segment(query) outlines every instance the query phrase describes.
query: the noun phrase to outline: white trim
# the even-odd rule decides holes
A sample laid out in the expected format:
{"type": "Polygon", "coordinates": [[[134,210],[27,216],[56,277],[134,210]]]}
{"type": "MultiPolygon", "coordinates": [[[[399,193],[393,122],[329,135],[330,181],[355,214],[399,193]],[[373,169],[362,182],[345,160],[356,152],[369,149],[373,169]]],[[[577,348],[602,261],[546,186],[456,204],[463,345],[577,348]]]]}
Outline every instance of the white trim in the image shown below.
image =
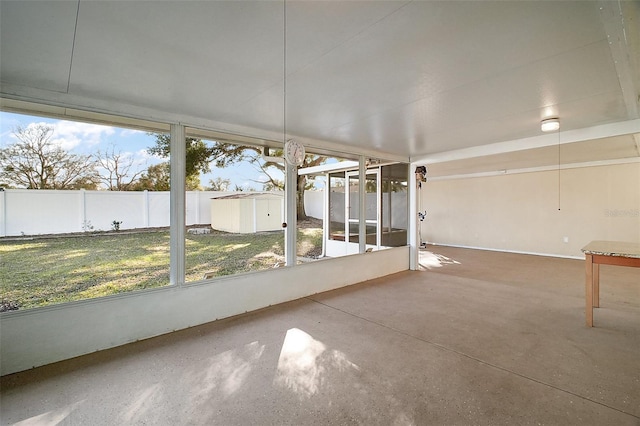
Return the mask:
{"type": "Polygon", "coordinates": [[[330,186],[330,177],[329,173],[325,173],[325,187],[323,193],[323,230],[322,251],[321,258],[327,257],[327,241],[329,240],[330,234],[329,230],[330,230],[331,217],[330,202],[331,187],[330,186]]]}
{"type": "Polygon", "coordinates": [[[285,254],[286,266],[296,266],[297,262],[297,166],[291,165],[285,161],[285,222],[287,225],[285,229],[285,254]]]}
{"type": "Polygon", "coordinates": [[[483,172],[464,174],[448,175],[444,176],[430,177],[428,181],[437,181],[459,179],[485,177],[497,176],[526,173],[550,171],[590,167],[614,165],[636,163],[640,163],[640,158],[636,157],[632,158],[628,158],[609,160],[594,161],[568,164],[564,164],[559,167],[555,165],[516,169],[509,169],[494,171],[483,172]]]}
{"type": "MultiPolygon", "coordinates": [[[[15,85],[0,82],[0,109],[9,111],[11,110],[25,114],[50,115],[72,119],[92,120],[101,123],[101,117],[119,117],[126,121],[134,121],[151,125],[151,130],[166,132],[169,124],[182,124],[187,128],[237,136],[241,138],[249,138],[259,141],[269,141],[265,145],[280,146],[277,142],[282,140],[282,133],[207,119],[144,108],[85,98],[74,95],[15,85]],[[15,102],[21,102],[17,107],[15,102]]],[[[374,158],[383,158],[390,161],[409,162],[409,157],[372,149],[363,149],[356,146],[288,134],[306,146],[306,152],[327,151],[352,155],[363,155],[374,158]]],[[[124,124],[119,121],[114,122],[125,127],[135,127],[135,124],[124,124]]]]}
{"type": "Polygon", "coordinates": [[[410,247],[410,270],[418,270],[419,239],[418,232],[418,218],[417,214],[421,207],[418,202],[420,202],[418,184],[415,172],[416,164],[412,163],[409,164],[408,177],[409,204],[408,213],[408,233],[409,239],[408,243],[410,247]]]}
{"type": "Polygon", "coordinates": [[[81,121],[105,125],[110,125],[122,127],[150,131],[168,133],[170,130],[170,124],[147,120],[136,117],[127,117],[113,113],[88,111],[67,107],[9,98],[4,98],[0,97],[0,110],[20,114],[40,116],[51,118],[57,118],[65,120],[81,121]]]}
{"type": "Polygon", "coordinates": [[[578,256],[572,256],[556,254],[524,251],[512,250],[490,248],[473,246],[469,246],[452,244],[448,244],[429,242],[426,247],[427,252],[429,247],[430,246],[439,246],[469,249],[508,253],[530,255],[558,258],[562,258],[578,260],[584,260],[584,257],[578,256]]]}
{"type": "MultiPolygon", "coordinates": [[[[358,203],[359,245],[359,253],[365,253],[367,249],[366,236],[367,238],[366,231],[366,177],[367,173],[366,166],[366,160],[364,156],[360,156],[359,160],[358,177],[358,203]]],[[[350,230],[348,227],[345,231],[345,242],[350,230]]],[[[349,227],[350,217],[346,216],[345,222],[349,227]]],[[[376,210],[380,208],[378,200],[376,202],[376,210]]],[[[349,193],[345,190],[345,194],[349,197],[349,193]]]]}
{"type": "Polygon", "coordinates": [[[588,128],[564,131],[559,134],[553,133],[526,138],[455,150],[421,156],[411,159],[411,162],[417,165],[425,165],[443,162],[518,151],[557,145],[561,139],[560,144],[565,144],[609,137],[632,134],[640,132],[640,118],[626,121],[601,125],[588,128]]]}
{"type": "Polygon", "coordinates": [[[301,175],[322,174],[340,171],[356,170],[359,166],[359,161],[342,161],[337,163],[325,164],[299,169],[298,173],[301,175]]]}
{"type": "Polygon", "coordinates": [[[177,124],[171,124],[170,154],[170,231],[170,285],[182,285],[185,281],[185,249],[186,197],[185,185],[186,183],[186,151],[184,126],[177,124]]]}

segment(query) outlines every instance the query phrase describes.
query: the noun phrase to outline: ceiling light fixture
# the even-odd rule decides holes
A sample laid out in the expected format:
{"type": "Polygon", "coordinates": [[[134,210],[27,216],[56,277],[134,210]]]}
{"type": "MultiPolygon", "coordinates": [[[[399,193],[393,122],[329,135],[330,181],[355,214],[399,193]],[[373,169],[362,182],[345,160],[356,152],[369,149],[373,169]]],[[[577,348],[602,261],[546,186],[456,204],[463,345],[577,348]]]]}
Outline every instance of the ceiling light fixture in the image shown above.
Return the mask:
{"type": "Polygon", "coordinates": [[[550,118],[541,121],[541,130],[544,132],[549,132],[556,131],[560,128],[560,123],[559,118],[550,118]]]}

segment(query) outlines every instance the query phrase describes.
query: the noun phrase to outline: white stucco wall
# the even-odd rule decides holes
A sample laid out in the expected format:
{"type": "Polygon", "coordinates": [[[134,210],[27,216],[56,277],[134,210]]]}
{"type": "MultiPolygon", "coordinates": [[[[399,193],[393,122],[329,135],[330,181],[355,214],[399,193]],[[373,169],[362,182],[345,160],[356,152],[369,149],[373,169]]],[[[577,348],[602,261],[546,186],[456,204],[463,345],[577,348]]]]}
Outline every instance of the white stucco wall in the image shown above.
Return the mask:
{"type": "Polygon", "coordinates": [[[547,171],[485,177],[430,181],[422,185],[420,211],[427,211],[427,218],[422,224],[422,237],[425,241],[441,244],[509,251],[582,258],[581,248],[593,240],[614,240],[640,243],[640,163],[575,168],[558,171],[547,171]]]}

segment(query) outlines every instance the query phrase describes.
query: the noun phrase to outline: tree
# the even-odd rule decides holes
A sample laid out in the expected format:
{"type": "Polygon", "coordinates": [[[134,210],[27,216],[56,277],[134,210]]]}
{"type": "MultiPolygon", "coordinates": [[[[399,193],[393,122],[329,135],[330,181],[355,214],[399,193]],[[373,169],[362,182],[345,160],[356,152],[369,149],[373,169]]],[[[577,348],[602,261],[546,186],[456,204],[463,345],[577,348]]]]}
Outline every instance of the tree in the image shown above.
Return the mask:
{"type": "Polygon", "coordinates": [[[136,180],[143,172],[142,170],[134,173],[131,170],[134,164],[133,158],[125,155],[120,151],[116,151],[115,146],[111,145],[110,147],[106,148],[104,152],[98,150],[94,156],[97,166],[103,170],[99,178],[109,191],[127,191],[132,189],[136,180]]]}
{"type": "MultiPolygon", "coordinates": [[[[170,191],[170,162],[164,162],[158,164],[149,166],[146,172],[142,173],[141,177],[135,183],[130,186],[130,190],[139,191],[149,190],[150,191],[170,191]]],[[[202,189],[200,186],[199,175],[187,176],[186,181],[185,190],[190,191],[202,189]]]]}
{"type": "Polygon", "coordinates": [[[192,176],[187,176],[186,179],[185,186],[185,190],[189,191],[193,191],[202,190],[202,189],[199,176],[198,175],[192,176]]]}
{"type": "MultiPolygon", "coordinates": [[[[284,172],[284,164],[273,161],[265,161],[262,157],[262,148],[255,146],[246,146],[229,143],[214,141],[208,144],[201,140],[187,137],[185,141],[186,145],[186,171],[187,177],[210,172],[210,165],[214,164],[217,168],[223,168],[241,161],[247,161],[253,164],[267,176],[267,181],[259,183],[271,188],[284,189],[283,183],[273,178],[269,173],[270,167],[284,172]]],[[[306,175],[297,175],[297,216],[299,220],[307,218],[304,206],[304,191],[310,187],[306,175]]],[[[156,145],[148,149],[150,153],[167,158],[170,153],[170,135],[164,134],[153,134],[156,138],[156,145]]],[[[309,167],[323,164],[328,158],[323,156],[307,155],[301,167],[309,167]]],[[[277,150],[272,154],[276,156],[282,156],[282,150],[277,150]]]]}
{"type": "Polygon", "coordinates": [[[228,179],[222,179],[221,177],[217,177],[214,179],[209,180],[209,185],[206,189],[206,190],[215,191],[220,191],[222,192],[227,191],[231,184],[231,181],[228,179]]]}
{"type": "Polygon", "coordinates": [[[143,190],[156,191],[170,191],[170,167],[168,162],[165,162],[149,166],[147,169],[133,186],[132,190],[145,191],[143,190]]]}
{"type": "Polygon", "coordinates": [[[263,187],[262,188],[263,191],[275,191],[282,190],[284,187],[284,182],[279,180],[270,180],[266,182],[262,182],[263,187]]]}
{"type": "MultiPolygon", "coordinates": [[[[200,139],[185,137],[186,149],[186,176],[188,177],[210,172],[210,163],[215,154],[215,149],[209,146],[200,139]]],[[[148,135],[155,136],[156,140],[156,144],[152,147],[148,148],[149,153],[165,158],[170,158],[170,134],[161,134],[151,133],[148,135]]]]}
{"type": "MultiPolygon", "coordinates": [[[[255,157],[249,160],[262,172],[267,176],[267,181],[261,182],[264,190],[284,190],[284,182],[274,178],[269,174],[268,168],[275,168],[279,170],[284,174],[285,168],[284,164],[270,161],[260,162],[260,157],[255,157]]],[[[297,175],[296,202],[296,207],[297,217],[299,220],[306,219],[307,217],[304,205],[304,192],[313,187],[313,182],[309,181],[307,175],[297,175]]],[[[327,159],[327,157],[307,154],[301,166],[302,168],[311,167],[323,164],[327,159]]],[[[272,155],[277,157],[283,155],[282,150],[276,150],[272,155]]]]}
{"type": "Polygon", "coordinates": [[[25,127],[19,126],[12,132],[19,141],[0,150],[0,184],[13,187],[32,189],[96,189],[99,181],[94,162],[89,155],[85,156],[70,153],[53,143],[52,138],[54,127],[46,124],[36,124],[25,127]]]}

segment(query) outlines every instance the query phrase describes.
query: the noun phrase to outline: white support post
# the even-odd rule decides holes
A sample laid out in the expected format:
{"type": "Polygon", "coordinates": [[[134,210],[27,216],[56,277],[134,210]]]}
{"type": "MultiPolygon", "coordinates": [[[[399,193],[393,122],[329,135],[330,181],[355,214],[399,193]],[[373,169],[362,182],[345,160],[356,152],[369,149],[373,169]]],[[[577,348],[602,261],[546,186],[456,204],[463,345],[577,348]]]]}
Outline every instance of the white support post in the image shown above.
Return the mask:
{"type": "Polygon", "coordinates": [[[180,124],[171,124],[171,130],[170,153],[170,180],[171,184],[170,191],[170,285],[183,285],[185,278],[185,230],[186,198],[185,187],[186,189],[186,157],[185,134],[184,126],[180,124]]]}
{"type": "MultiPolygon", "coordinates": [[[[379,168],[376,174],[376,224],[377,222],[376,231],[376,250],[379,250],[382,244],[382,233],[383,229],[382,216],[383,197],[382,184],[382,168],[379,168]]],[[[389,205],[391,205],[391,199],[389,199],[389,205]]],[[[366,214],[365,217],[366,220],[366,214]]]]}
{"type": "Polygon", "coordinates": [[[285,222],[287,225],[285,229],[285,250],[286,266],[291,266],[296,265],[297,257],[297,238],[296,234],[297,226],[297,205],[296,201],[297,193],[297,167],[289,164],[285,161],[285,222]]]}
{"type": "Polygon", "coordinates": [[[360,154],[359,159],[359,179],[358,190],[359,212],[359,253],[366,253],[366,160],[364,156],[360,154]]]}
{"type": "Polygon", "coordinates": [[[416,164],[410,164],[408,174],[408,183],[409,205],[408,231],[410,250],[410,270],[417,270],[419,266],[418,227],[418,211],[423,207],[418,205],[418,192],[419,190],[417,184],[418,184],[415,173],[416,164]]]}
{"type": "Polygon", "coordinates": [[[323,193],[323,231],[322,252],[321,257],[327,256],[327,247],[328,241],[330,237],[331,215],[331,206],[330,202],[331,193],[330,178],[330,174],[326,172],[325,177],[325,187],[323,193]]]}

